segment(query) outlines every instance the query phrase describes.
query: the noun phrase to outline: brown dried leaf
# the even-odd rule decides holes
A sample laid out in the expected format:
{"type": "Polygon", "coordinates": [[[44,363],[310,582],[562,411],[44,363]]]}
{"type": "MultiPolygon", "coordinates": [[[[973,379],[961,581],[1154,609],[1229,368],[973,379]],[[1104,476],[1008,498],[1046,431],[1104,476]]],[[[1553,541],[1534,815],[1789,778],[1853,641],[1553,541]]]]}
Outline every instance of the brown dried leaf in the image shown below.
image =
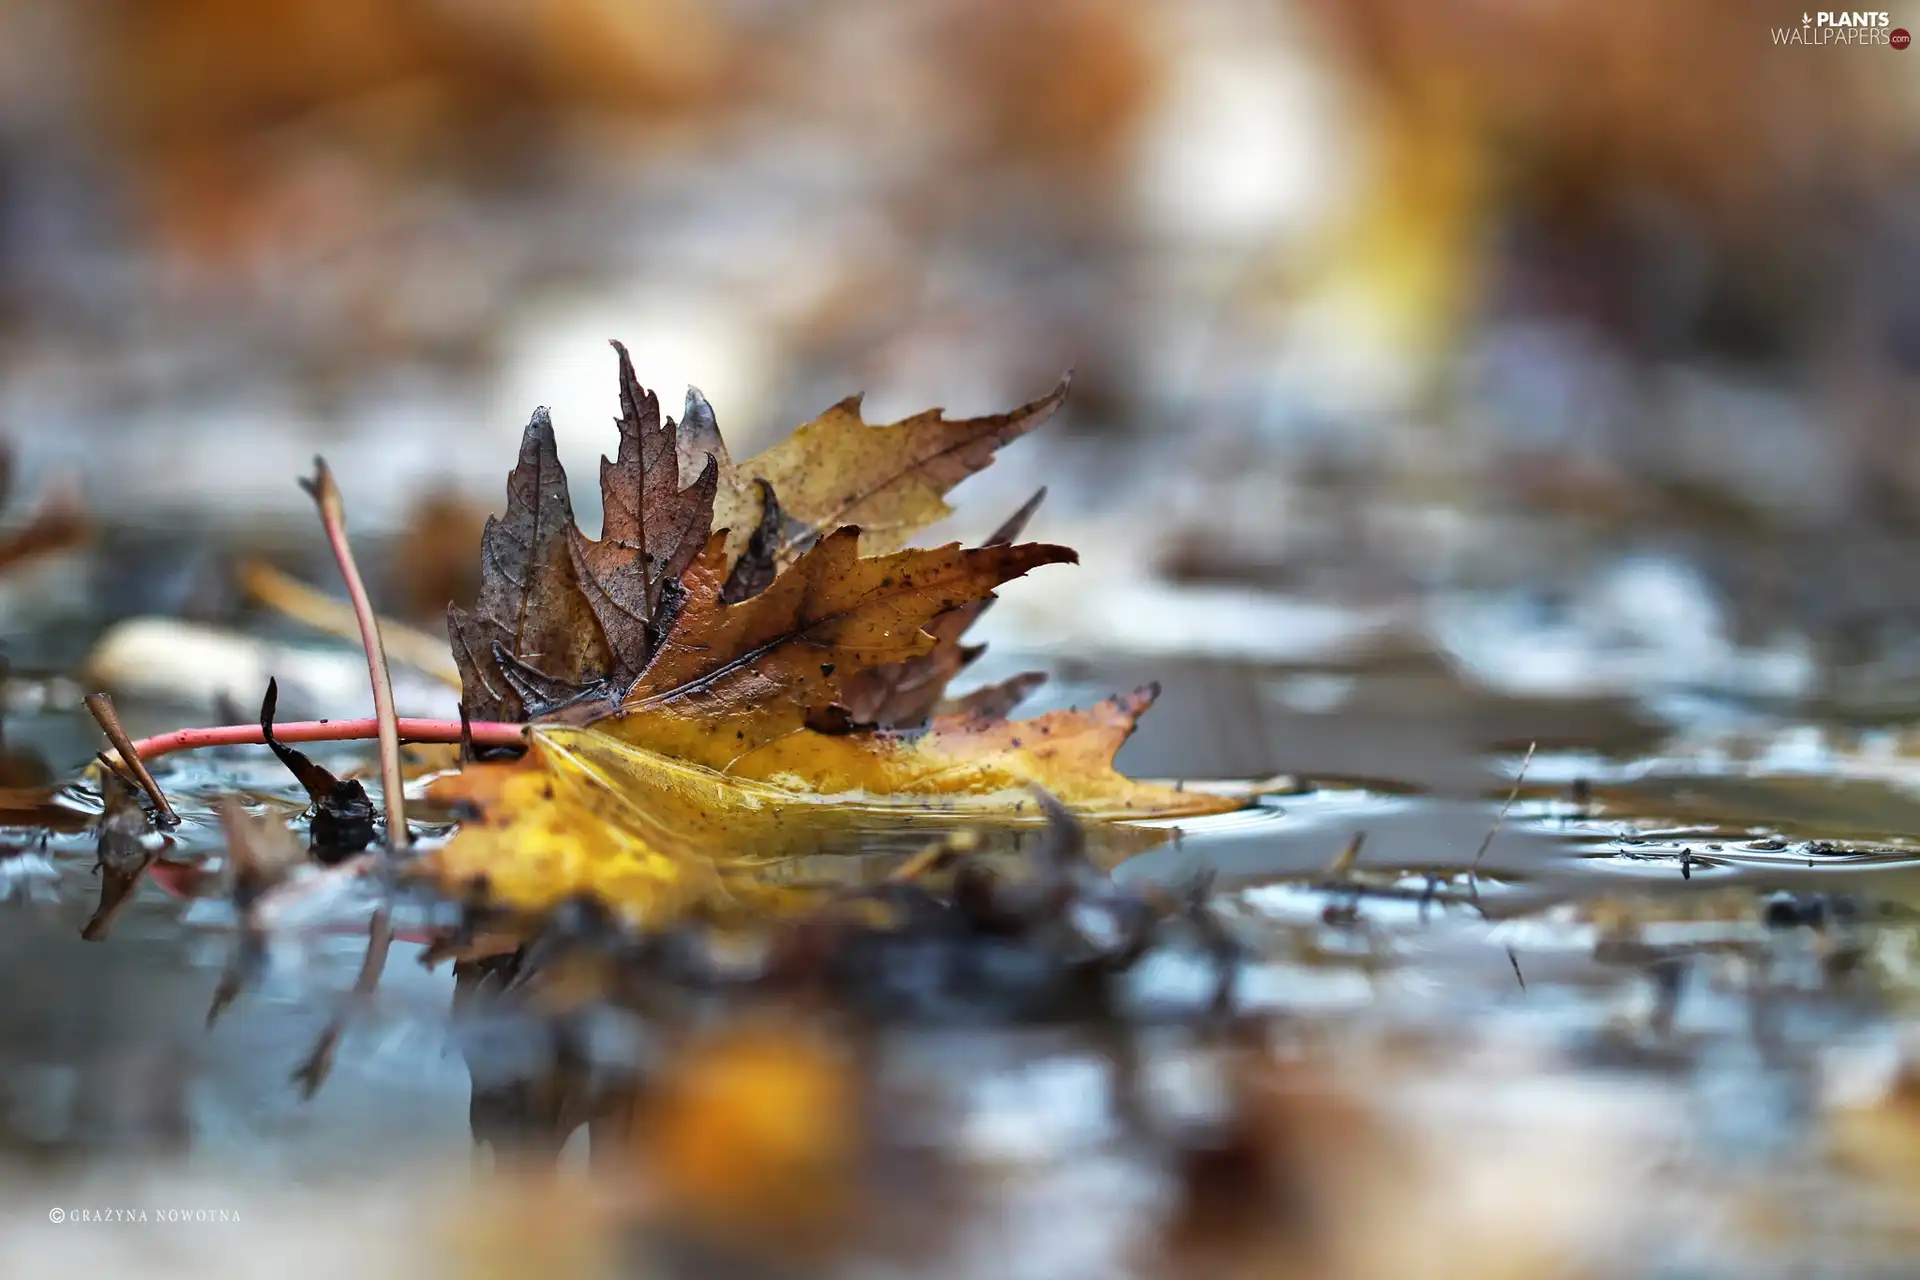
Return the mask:
{"type": "MultiPolygon", "coordinates": [[[[963,634],[991,603],[991,597],[952,610],[934,619],[926,628],[935,640],[932,650],[908,660],[853,675],[843,682],[844,705],[853,723],[904,729],[924,723],[938,708],[953,677],[983,654],[985,646],[962,645],[963,634]]],[[[1010,544],[1019,536],[1048,492],[1043,487],[981,545],[989,547],[1010,544]]],[[[1002,692],[981,705],[1005,705],[1004,714],[1045,677],[1022,676],[997,687],[1002,692]]]]}
{"type": "Polygon", "coordinates": [[[1071,549],[1040,544],[963,549],[957,545],[867,558],[858,555],[859,530],[847,527],[819,541],[763,593],[735,605],[722,604],[724,537],[717,533],[683,580],[688,598],[650,666],[623,699],[622,713],[649,712],[648,747],[717,767],[754,746],[803,727],[809,713],[840,701],[844,679],[873,667],[899,662],[926,652],[935,640],[921,628],[943,613],[987,598],[995,586],[1043,564],[1075,561],[1071,549]]]}
{"type": "Polygon", "coordinates": [[[518,463],[508,480],[508,504],[504,517],[489,518],[482,538],[483,582],[473,613],[449,606],[449,633],[468,708],[477,719],[525,719],[530,705],[603,679],[612,668],[611,656],[578,577],[569,544],[574,525],[565,474],[559,462],[548,412],[537,409],[524,433],[518,463]]]}
{"type": "Polygon", "coordinates": [[[771,585],[778,573],[777,554],[787,520],[771,484],[763,480],[755,482],[761,494],[761,518],[743,553],[734,564],[720,595],[721,604],[732,605],[756,595],[771,585]]]}
{"type": "Polygon", "coordinates": [[[657,396],[639,385],[627,349],[616,340],[622,414],[617,420],[621,441],[616,459],[600,463],[604,514],[602,539],[594,542],[569,523],[569,544],[580,584],[613,659],[613,678],[624,683],[643,669],[669,618],[665,589],[679,579],[707,542],[719,472],[717,459],[706,456],[694,480],[682,490],[678,427],[670,417],[663,422],[657,396]]]}

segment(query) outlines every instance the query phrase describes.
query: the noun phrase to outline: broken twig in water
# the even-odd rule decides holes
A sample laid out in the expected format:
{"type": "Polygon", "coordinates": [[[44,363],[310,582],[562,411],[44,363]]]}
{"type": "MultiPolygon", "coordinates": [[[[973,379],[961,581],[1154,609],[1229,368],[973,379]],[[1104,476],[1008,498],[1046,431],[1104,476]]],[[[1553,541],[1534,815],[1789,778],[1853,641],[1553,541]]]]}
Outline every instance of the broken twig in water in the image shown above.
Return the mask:
{"type": "MultiPolygon", "coordinates": [[[[1516,801],[1537,748],[1537,741],[1530,742],[1507,796],[1469,866],[1468,885],[1471,902],[1485,920],[1486,912],[1480,901],[1477,880],[1478,867],[1502,827],[1511,807],[1516,801]]],[[[1526,991],[1526,982],[1514,947],[1507,946],[1506,953],[1522,993],[1526,991]]]]}
{"type": "Polygon", "coordinates": [[[1347,844],[1329,866],[1326,874],[1331,880],[1339,881],[1348,878],[1359,859],[1366,839],[1366,831],[1356,831],[1350,838],[1347,844]]]}
{"type": "Polygon", "coordinates": [[[178,816],[153,778],[118,718],[110,696],[102,691],[88,695],[84,700],[86,706],[114,746],[140,786],[154,806],[157,822],[167,826],[176,826],[180,822],[178,816]]]}
{"type": "Polygon", "coordinates": [[[1469,867],[1469,883],[1473,884],[1479,866],[1502,827],[1511,808],[1516,801],[1537,748],[1537,742],[1530,742],[1510,790],[1486,836],[1481,843],[1469,867]]]}
{"type": "Polygon", "coordinates": [[[371,799],[359,779],[340,779],[301,752],[278,741],[272,729],[277,702],[277,680],[270,678],[262,704],[260,724],[268,745],[308,794],[311,805],[310,837],[313,854],[323,862],[333,863],[360,852],[374,841],[376,833],[376,813],[371,799]]]}

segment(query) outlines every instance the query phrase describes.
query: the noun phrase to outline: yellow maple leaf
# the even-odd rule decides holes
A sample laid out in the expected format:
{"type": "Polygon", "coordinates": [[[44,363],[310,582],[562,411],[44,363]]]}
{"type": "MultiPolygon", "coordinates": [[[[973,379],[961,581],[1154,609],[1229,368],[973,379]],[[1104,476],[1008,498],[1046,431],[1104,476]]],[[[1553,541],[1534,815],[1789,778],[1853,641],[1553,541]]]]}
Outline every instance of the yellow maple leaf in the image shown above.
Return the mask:
{"type": "Polygon", "coordinates": [[[581,895],[595,896],[633,924],[652,924],[695,910],[720,916],[780,909],[797,898],[761,874],[767,863],[812,852],[833,838],[914,825],[1040,817],[1028,786],[1045,785],[1080,816],[1091,819],[1187,817],[1239,808],[1238,798],[1130,780],[1113,769],[1112,758],[1156,693],[1151,687],[1080,710],[1061,710],[1020,722],[964,716],[940,717],[921,735],[829,735],[802,729],[734,762],[724,772],[632,742],[663,727],[649,712],[607,721],[596,727],[533,726],[528,756],[512,764],[474,765],[434,782],[427,797],[464,817],[460,833],[417,863],[420,873],[459,893],[483,883],[485,900],[534,914],[581,895]]]}

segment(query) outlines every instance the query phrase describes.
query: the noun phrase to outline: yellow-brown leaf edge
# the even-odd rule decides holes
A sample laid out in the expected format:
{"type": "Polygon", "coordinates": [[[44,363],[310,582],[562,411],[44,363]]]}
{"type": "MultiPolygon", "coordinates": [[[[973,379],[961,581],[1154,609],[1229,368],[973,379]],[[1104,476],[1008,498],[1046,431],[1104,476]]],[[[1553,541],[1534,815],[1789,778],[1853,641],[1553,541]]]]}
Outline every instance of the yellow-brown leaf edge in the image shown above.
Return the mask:
{"type": "Polygon", "coordinates": [[[892,424],[870,425],[863,420],[858,395],[843,400],[784,440],[738,466],[731,464],[710,425],[712,413],[689,410],[687,422],[703,424],[700,436],[689,433],[690,444],[716,456],[720,470],[713,528],[730,530],[728,562],[737,560],[760,521],[765,481],[777,494],[785,517],[774,559],[780,567],[792,562],[817,538],[848,525],[862,529],[861,551],[870,554],[898,549],[916,532],[951,513],[944,495],[962,480],[990,464],[997,449],[1047,422],[1065,401],[1073,379],[1069,371],[1049,394],[1006,413],[951,421],[935,408],[892,424]]]}

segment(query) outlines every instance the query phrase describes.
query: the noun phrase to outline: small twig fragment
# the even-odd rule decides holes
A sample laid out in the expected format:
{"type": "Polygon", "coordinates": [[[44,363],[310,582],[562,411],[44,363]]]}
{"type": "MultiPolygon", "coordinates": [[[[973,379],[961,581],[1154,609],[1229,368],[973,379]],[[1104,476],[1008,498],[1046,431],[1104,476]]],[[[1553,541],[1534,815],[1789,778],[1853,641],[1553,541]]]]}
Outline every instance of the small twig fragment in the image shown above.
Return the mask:
{"type": "Polygon", "coordinates": [[[1470,883],[1484,857],[1500,830],[1523,785],[1537,746],[1537,742],[1530,742],[1509,792],[1488,832],[1482,841],[1469,867],[1470,883]]]}
{"type": "MultiPolygon", "coordinates": [[[[1500,830],[1508,813],[1518,797],[1537,747],[1537,742],[1530,742],[1508,794],[1487,834],[1482,841],[1468,869],[1468,885],[1471,903],[1485,918],[1485,911],[1480,902],[1477,880],[1477,870],[1484,856],[1500,830]]],[[[1526,984],[1516,952],[1509,946],[1506,953],[1522,993],[1526,992],[1526,984]]]]}
{"type": "Polygon", "coordinates": [[[1348,879],[1357,863],[1366,841],[1366,831],[1356,831],[1342,850],[1329,865],[1326,874],[1331,880],[1340,881],[1348,879]]]}
{"type": "Polygon", "coordinates": [[[179,825],[178,816],[153,778],[118,718],[110,696],[102,691],[85,696],[85,705],[118,751],[122,760],[132,772],[154,807],[157,821],[166,826],[179,825]]]}
{"type": "MultiPolygon", "coordinates": [[[[400,753],[400,732],[379,625],[347,538],[343,502],[325,461],[315,457],[315,475],[301,484],[315,500],[330,544],[344,578],[365,649],[375,707],[383,790],[387,817],[387,849],[389,854],[409,844],[400,753]]],[[[379,984],[392,942],[391,905],[384,901],[370,921],[368,944],[350,1002],[336,1014],[304,1064],[294,1073],[305,1097],[311,1099],[330,1073],[336,1049],[349,1017],[379,984]]],[[[462,740],[471,739],[471,727],[462,724],[462,740]]]]}
{"type": "Polygon", "coordinates": [[[944,837],[908,859],[890,872],[886,878],[889,883],[902,884],[918,882],[952,865],[957,859],[977,852],[980,846],[978,834],[971,831],[960,831],[944,837]]]}
{"type": "Polygon", "coordinates": [[[118,759],[103,752],[95,752],[95,758],[98,763],[123,785],[133,790],[140,791],[138,780],[119,763],[118,759]]]}

